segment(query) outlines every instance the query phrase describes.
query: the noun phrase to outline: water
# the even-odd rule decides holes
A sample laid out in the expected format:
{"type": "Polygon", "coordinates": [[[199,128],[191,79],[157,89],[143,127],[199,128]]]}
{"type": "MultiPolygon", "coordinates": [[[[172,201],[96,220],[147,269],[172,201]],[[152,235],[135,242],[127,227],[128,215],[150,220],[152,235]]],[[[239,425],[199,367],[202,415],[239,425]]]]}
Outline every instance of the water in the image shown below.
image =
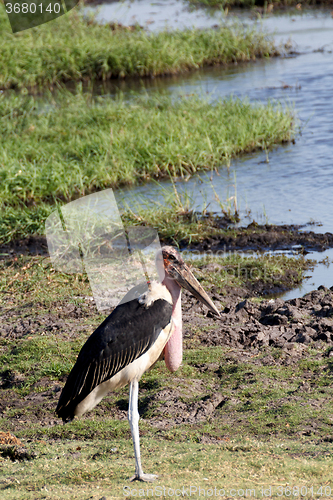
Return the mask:
{"type": "Polygon", "coordinates": [[[324,252],[313,252],[307,256],[319,263],[313,268],[315,269],[306,272],[306,277],[299,287],[281,295],[284,300],[288,300],[293,298],[300,297],[322,285],[329,288],[333,285],[332,273],[333,265],[332,267],[333,257],[333,249],[330,249],[324,252]]]}
{"type": "MultiPolygon", "coordinates": [[[[274,17],[262,23],[273,29],[275,24],[277,40],[292,37],[301,55],[291,58],[278,58],[227,69],[217,68],[201,71],[155,84],[155,88],[163,87],[174,93],[210,93],[217,98],[232,94],[243,98],[247,97],[252,101],[264,101],[276,99],[283,103],[293,104],[302,128],[302,135],[296,138],[296,143],[276,148],[267,155],[263,152],[234,160],[229,169],[223,168],[212,175],[212,183],[220,199],[224,200],[234,195],[236,184],[238,205],[242,216],[249,215],[260,222],[305,224],[311,221],[319,222],[323,225],[313,229],[319,231],[333,231],[333,211],[330,206],[333,184],[332,168],[333,112],[332,90],[333,86],[333,19],[321,13],[316,15],[310,14],[296,17],[294,23],[288,16],[274,17]],[[304,34],[308,28],[311,35],[307,38],[304,34]],[[323,52],[313,52],[312,47],[316,50],[323,48],[323,52]],[[290,31],[286,33],[286,26],[290,26],[290,31]]],[[[197,176],[185,184],[178,184],[177,188],[195,194],[195,209],[201,209],[209,202],[209,210],[218,212],[220,208],[208,183],[203,183],[197,176]]],[[[159,187],[150,185],[130,191],[132,197],[137,191],[155,199],[158,195],[159,187]]]]}
{"type": "Polygon", "coordinates": [[[214,9],[204,8],[191,6],[186,0],[162,0],[154,2],[143,0],[127,0],[123,2],[112,1],[98,6],[87,7],[87,12],[98,12],[96,17],[99,22],[117,22],[123,25],[133,25],[138,24],[150,30],[159,30],[167,28],[177,28],[182,29],[190,27],[205,28],[214,26],[224,18],[224,13],[214,9]]]}
{"type": "MultiPolygon", "coordinates": [[[[274,32],[277,41],[282,43],[292,38],[298,56],[257,61],[253,64],[235,66],[227,69],[219,68],[205,69],[183,76],[156,80],[152,82],[143,82],[150,92],[164,88],[173,93],[210,93],[212,99],[231,95],[246,97],[252,102],[265,102],[269,99],[276,99],[283,103],[293,104],[302,129],[301,135],[296,137],[296,143],[278,147],[268,153],[262,152],[237,159],[231,162],[229,169],[224,166],[216,173],[194,177],[186,183],[178,181],[177,189],[193,195],[194,207],[199,210],[206,206],[211,211],[220,211],[220,206],[215,199],[214,189],[221,201],[236,195],[243,223],[253,219],[274,224],[305,224],[315,221],[321,225],[311,226],[311,230],[319,232],[333,231],[333,212],[332,208],[333,178],[333,20],[330,11],[320,10],[297,15],[284,14],[271,16],[265,19],[253,21],[248,14],[241,14],[241,22],[274,32]]],[[[149,10],[149,29],[159,29],[164,26],[166,19],[172,27],[186,27],[194,25],[201,27],[211,26],[217,22],[229,22],[229,15],[225,20],[220,12],[213,14],[202,9],[191,10],[182,2],[152,4],[136,0],[130,4],[136,13],[135,21],[145,26],[149,10]]],[[[332,271],[324,265],[318,265],[312,277],[296,295],[301,295],[320,284],[333,285],[332,271]]],[[[153,199],[160,197],[160,187],[150,184],[127,191],[127,199],[140,195],[153,199]]],[[[129,19],[121,16],[116,19],[125,25],[129,19]]],[[[116,4],[109,4],[108,8],[121,8],[116,4]]],[[[324,254],[314,255],[316,259],[322,260],[324,254]]],[[[100,10],[100,16],[105,16],[106,10],[100,10]]],[[[164,187],[170,186],[168,182],[163,182],[164,187]]],[[[332,260],[333,256],[329,251],[328,258],[332,260]]]]}
{"type": "MultiPolygon", "coordinates": [[[[306,272],[303,280],[300,286],[287,292],[274,294],[286,300],[292,299],[297,297],[301,297],[307,293],[315,289],[320,285],[330,288],[332,285],[332,273],[333,253],[333,249],[329,249],[323,252],[311,252],[307,257],[318,263],[306,272]]],[[[211,260],[212,254],[191,252],[191,250],[184,250],[184,256],[185,260],[188,258],[193,260],[205,258],[207,255],[211,260]]],[[[283,251],[269,251],[264,254],[275,256],[283,254],[291,258],[298,258],[297,250],[283,251]]],[[[257,252],[252,252],[234,251],[238,254],[245,258],[259,257],[263,253],[257,252]]],[[[223,253],[219,255],[223,258],[223,253]]],[[[228,255],[228,250],[225,255],[228,255]]]]}

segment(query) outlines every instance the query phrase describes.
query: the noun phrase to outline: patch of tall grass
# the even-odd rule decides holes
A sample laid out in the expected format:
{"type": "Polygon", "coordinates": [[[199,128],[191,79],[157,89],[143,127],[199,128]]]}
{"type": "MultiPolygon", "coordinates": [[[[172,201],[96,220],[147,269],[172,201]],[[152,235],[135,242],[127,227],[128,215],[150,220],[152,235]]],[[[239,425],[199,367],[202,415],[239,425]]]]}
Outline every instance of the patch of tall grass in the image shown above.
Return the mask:
{"type": "Polygon", "coordinates": [[[99,98],[95,100],[79,91],[75,96],[65,91],[60,93],[53,105],[41,106],[36,98],[14,95],[0,97],[0,130],[2,146],[0,153],[0,204],[13,206],[21,204],[31,205],[43,201],[69,200],[106,187],[117,187],[166,176],[186,176],[195,172],[214,168],[237,154],[268,148],[275,144],[290,140],[294,133],[294,119],[292,111],[270,103],[266,105],[253,105],[248,102],[229,98],[210,103],[208,98],[195,96],[173,99],[167,95],[155,97],[137,97],[129,102],[121,97],[115,100],[99,98]]]}
{"type": "Polygon", "coordinates": [[[45,221],[50,214],[55,210],[55,206],[43,203],[35,207],[27,207],[23,205],[19,207],[3,206],[0,210],[0,243],[7,243],[11,241],[15,241],[30,236],[28,235],[45,234],[45,221]]]}
{"type": "MultiPolygon", "coordinates": [[[[268,148],[275,144],[290,140],[295,132],[293,111],[271,103],[264,105],[253,105],[248,102],[230,98],[211,103],[207,97],[194,96],[173,98],[167,95],[134,97],[130,102],[120,96],[114,100],[101,98],[93,99],[91,95],[78,90],[75,95],[65,91],[58,92],[57,101],[51,100],[46,106],[36,97],[13,94],[0,95],[0,209],[0,240],[6,241],[38,231],[55,203],[63,203],[92,192],[110,187],[116,188],[166,176],[188,176],[198,171],[214,169],[237,154],[268,148]]],[[[160,207],[161,216],[160,223],[168,223],[164,207],[160,207]]]]}
{"type": "Polygon", "coordinates": [[[53,85],[60,82],[75,81],[107,80],[111,78],[124,78],[130,76],[152,76],[173,74],[207,65],[224,64],[252,60],[256,58],[278,55],[279,51],[270,36],[240,26],[203,30],[196,29],[167,31],[148,33],[143,30],[112,29],[107,25],[99,25],[83,18],[82,12],[76,9],[68,14],[39,27],[13,34],[2,3],[0,6],[0,88],[16,88],[53,85]]]}

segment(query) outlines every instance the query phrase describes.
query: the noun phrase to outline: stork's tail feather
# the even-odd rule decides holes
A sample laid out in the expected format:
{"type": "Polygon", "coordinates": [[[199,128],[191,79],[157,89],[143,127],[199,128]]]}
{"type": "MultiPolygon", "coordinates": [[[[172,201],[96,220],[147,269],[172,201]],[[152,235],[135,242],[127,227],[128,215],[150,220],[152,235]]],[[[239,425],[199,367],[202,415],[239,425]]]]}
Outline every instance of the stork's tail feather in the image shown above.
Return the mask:
{"type": "Polygon", "coordinates": [[[74,413],[74,409],[67,406],[63,406],[59,404],[58,405],[55,412],[58,417],[62,419],[64,424],[71,422],[75,417],[74,413]]]}
{"type": "Polygon", "coordinates": [[[69,416],[60,416],[61,419],[62,417],[63,423],[64,424],[65,424],[69,423],[73,421],[75,417],[75,415],[71,415],[69,416]]]}
{"type": "Polygon", "coordinates": [[[63,419],[63,423],[64,425],[73,421],[75,417],[71,418],[65,418],[63,419]]]}
{"type": "Polygon", "coordinates": [[[67,416],[63,416],[58,414],[58,417],[62,419],[63,423],[64,424],[65,424],[69,423],[73,421],[75,417],[74,415],[67,416]]]}

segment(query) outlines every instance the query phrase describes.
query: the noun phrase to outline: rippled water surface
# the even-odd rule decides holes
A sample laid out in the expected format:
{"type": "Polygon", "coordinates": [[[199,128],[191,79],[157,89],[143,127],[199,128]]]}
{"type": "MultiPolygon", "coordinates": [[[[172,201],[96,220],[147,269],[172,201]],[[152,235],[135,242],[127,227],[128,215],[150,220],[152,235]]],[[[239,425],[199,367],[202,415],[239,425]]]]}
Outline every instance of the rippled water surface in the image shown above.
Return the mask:
{"type": "MultiPolygon", "coordinates": [[[[228,170],[224,165],[210,179],[221,201],[237,193],[237,200],[244,223],[247,216],[260,222],[305,224],[315,221],[322,224],[310,228],[319,232],[333,231],[333,65],[333,19],[330,11],[311,11],[298,15],[275,15],[255,22],[249,15],[242,15],[242,22],[273,32],[278,42],[292,40],[297,54],[293,57],[271,59],[225,69],[221,68],[206,69],[181,76],[144,82],[148,91],[167,89],[175,94],[196,92],[211,93],[213,99],[230,95],[247,97],[253,102],[274,99],[293,105],[301,127],[301,135],[297,136],[296,143],[278,147],[267,154],[263,152],[233,160],[228,170]]],[[[167,2],[149,3],[136,0],[131,5],[133,10],[122,17],[119,4],[110,4],[108,8],[119,9],[117,20],[125,24],[129,22],[130,12],[141,25],[149,24],[149,29],[161,29],[167,20],[170,27],[210,26],[219,22],[229,22],[230,16],[225,20],[220,13],[207,12],[201,9],[190,12],[186,2],[167,2]]],[[[194,177],[186,183],[176,183],[179,190],[185,189],[192,196],[197,210],[207,205],[211,211],[219,211],[220,207],[211,188],[209,179],[201,174],[201,179],[194,177]]],[[[159,187],[149,184],[127,192],[131,199],[137,194],[153,199],[160,196],[159,187]]],[[[330,283],[331,270],[323,266],[315,284],[330,283]]],[[[108,11],[100,10],[101,18],[108,11]]]]}
{"type": "Polygon", "coordinates": [[[188,27],[194,27],[203,28],[210,27],[219,22],[224,18],[224,13],[214,9],[195,7],[191,6],[186,0],[162,0],[154,2],[150,2],[145,0],[127,0],[122,2],[114,1],[104,3],[96,7],[89,7],[87,11],[97,11],[97,21],[117,22],[123,25],[133,25],[138,24],[152,30],[158,30],[168,28],[177,28],[182,29],[188,27]]]}
{"type": "MultiPolygon", "coordinates": [[[[322,231],[333,231],[332,193],[333,181],[333,55],[333,18],[327,13],[317,13],[292,18],[288,16],[273,17],[263,21],[262,25],[276,32],[276,38],[280,40],[292,39],[300,55],[290,58],[278,58],[226,69],[216,68],[192,73],[186,76],[157,82],[152,88],[167,88],[175,93],[209,92],[216,98],[232,94],[238,96],[247,97],[252,101],[264,101],[274,99],[293,105],[302,129],[301,135],[297,136],[296,143],[276,148],[267,155],[263,152],[234,160],[228,169],[222,167],[217,174],[213,174],[212,184],[222,201],[235,193],[235,183],[237,190],[237,199],[242,215],[249,214],[257,220],[267,220],[271,223],[288,223],[305,224],[312,220],[323,224],[315,230],[322,231]]],[[[219,207],[208,184],[194,177],[182,187],[189,193],[195,193],[196,207],[200,208],[209,201],[209,209],[218,211],[219,207]]],[[[156,199],[159,188],[150,185],[130,192],[132,196],[136,191],[156,199]]]]}

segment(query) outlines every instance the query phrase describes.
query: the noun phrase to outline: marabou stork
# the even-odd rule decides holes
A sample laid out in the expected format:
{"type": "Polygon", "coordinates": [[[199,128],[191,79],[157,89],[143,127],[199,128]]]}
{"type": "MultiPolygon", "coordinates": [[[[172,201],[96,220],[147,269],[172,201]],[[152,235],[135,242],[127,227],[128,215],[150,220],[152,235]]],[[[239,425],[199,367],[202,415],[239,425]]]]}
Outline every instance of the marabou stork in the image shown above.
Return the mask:
{"type": "Polygon", "coordinates": [[[182,360],[181,286],[186,289],[210,309],[214,313],[219,316],[217,308],[196,279],[180,255],[173,247],[166,246],[156,255],[156,266],[163,283],[151,282],[148,291],[138,297],[129,296],[130,301],[122,301],[87,340],[82,349],[62,391],[56,411],[57,415],[65,422],[71,421],[76,416],[80,416],[95,407],[109,391],[130,383],[128,417],[133,441],[136,466],[135,474],[130,480],[153,481],[157,476],[150,474],[144,474],[141,464],[139,438],[138,383],[141,377],[159,358],[164,351],[165,364],[172,373],[178,369],[182,360]]]}

